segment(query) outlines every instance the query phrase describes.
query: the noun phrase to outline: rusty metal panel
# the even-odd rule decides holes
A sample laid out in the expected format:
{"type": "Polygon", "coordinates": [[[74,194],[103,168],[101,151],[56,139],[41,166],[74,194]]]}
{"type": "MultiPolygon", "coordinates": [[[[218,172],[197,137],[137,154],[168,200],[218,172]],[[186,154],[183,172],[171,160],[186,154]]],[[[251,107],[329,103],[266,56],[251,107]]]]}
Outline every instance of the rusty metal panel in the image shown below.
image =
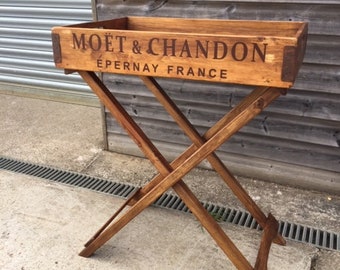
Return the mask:
{"type": "MultiPolygon", "coordinates": [[[[210,18],[214,19],[304,21],[309,22],[309,33],[305,58],[294,86],[287,95],[280,98],[275,102],[231,140],[221,147],[218,153],[234,172],[267,180],[298,185],[306,187],[331,190],[335,186],[339,191],[340,181],[340,24],[340,1],[305,0],[295,1],[171,1],[126,1],[96,0],[96,9],[98,21],[126,16],[210,18]]],[[[167,157],[171,159],[183,150],[190,142],[176,126],[172,120],[137,78],[106,74],[103,81],[115,94],[129,112],[167,157]]],[[[157,79],[175,101],[202,134],[227,110],[231,108],[249,91],[248,87],[238,85],[216,84],[176,80],[157,79]]],[[[138,155],[142,155],[107,113],[106,119],[108,146],[109,150],[138,155]]]]}

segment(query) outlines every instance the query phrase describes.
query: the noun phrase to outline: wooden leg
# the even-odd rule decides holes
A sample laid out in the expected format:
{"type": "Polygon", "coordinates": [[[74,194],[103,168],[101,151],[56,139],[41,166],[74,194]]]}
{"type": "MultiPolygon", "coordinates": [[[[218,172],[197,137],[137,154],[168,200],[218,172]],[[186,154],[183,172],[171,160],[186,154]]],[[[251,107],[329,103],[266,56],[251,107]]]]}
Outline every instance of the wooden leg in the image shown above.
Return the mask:
{"type": "MultiPolygon", "coordinates": [[[[177,193],[181,195],[185,203],[191,210],[205,228],[232,262],[238,269],[253,269],[247,260],[212,217],[202,206],[195,196],[191,192],[187,186],[180,184],[173,186],[177,193]]],[[[129,209],[123,216],[119,218],[86,247],[81,251],[80,255],[86,257],[90,256],[100,247],[110,239],[129,222],[140,213],[158,197],[163,192],[164,188],[158,188],[154,191],[158,193],[151,192],[147,194],[129,209]]]]}
{"type": "Polygon", "coordinates": [[[217,133],[211,135],[207,141],[203,143],[200,148],[195,147],[194,153],[187,158],[179,167],[173,169],[131,118],[97,77],[94,73],[90,72],[80,71],[79,73],[95,92],[121,125],[127,130],[129,134],[141,148],[163,177],[158,183],[137,202],[122,216],[115,222],[108,227],[79,254],[83,256],[89,256],[149,205],[155,200],[165,191],[171,187],[173,187],[187,205],[204,226],[233,263],[238,269],[252,269],[249,263],[242,254],[230,240],[212,217],[207,212],[181,179],[187,173],[199,163],[217,149],[221,144],[235,133],[257,114],[276,97],[276,92],[265,89],[256,89],[238,106],[228,114],[231,120],[226,124],[219,126],[219,121],[212,130],[217,133]]]}
{"type": "MultiPolygon", "coordinates": [[[[164,181],[163,185],[158,185],[153,191],[146,194],[132,207],[121,217],[117,221],[110,225],[111,218],[96,235],[88,242],[86,247],[81,251],[80,255],[86,257],[90,256],[101,246],[106,242],[129,222],[160,196],[161,194],[172,186],[196,217],[213,237],[217,243],[233,263],[240,269],[252,269],[251,265],[228,237],[213,218],[203,207],[196,197],[192,193],[182,180],[179,178],[168,184],[164,181]]],[[[169,175],[172,169],[165,159],[153,145],[138,126],[127,113],[93,72],[79,71],[79,73],[117,120],[127,131],[135,141],[139,145],[146,155],[156,167],[164,176],[169,175]]]]}
{"type": "MultiPolygon", "coordinates": [[[[196,147],[201,147],[205,141],[206,143],[207,136],[201,137],[192,124],[190,123],[177,106],[170,98],[160,86],[152,77],[140,76],[144,83],[168,112],[187,135],[192,141],[196,147]]],[[[220,176],[234,193],[239,200],[243,203],[246,208],[258,222],[263,229],[266,224],[267,218],[260,208],[257,205],[243,188],[231,173],[227,169],[221,160],[217,156],[214,152],[207,157],[207,159],[211,165],[220,176]]],[[[285,241],[282,236],[279,234],[274,238],[278,244],[284,245],[285,241]]],[[[277,89],[276,91],[280,92],[279,95],[281,90],[277,89]]],[[[172,165],[172,167],[177,167],[180,165],[176,166],[172,165]]]]}
{"type": "Polygon", "coordinates": [[[103,232],[113,221],[122,211],[136,195],[140,190],[140,188],[139,188],[135,190],[133,194],[130,195],[130,196],[124,203],[108,220],[91,238],[84,246],[86,247],[90,245],[99,235],[103,233],[103,232]]]}
{"type": "Polygon", "coordinates": [[[267,270],[267,265],[269,254],[270,248],[273,241],[273,240],[277,234],[279,225],[275,218],[269,213],[267,223],[264,229],[262,238],[258,254],[256,263],[254,269],[257,270],[267,270]]]}
{"type": "MultiPolygon", "coordinates": [[[[208,130],[204,136],[205,141],[210,139],[225,126],[228,125],[235,120],[236,115],[245,110],[245,106],[249,106],[249,101],[254,99],[258,99],[259,103],[263,103],[263,99],[259,98],[262,92],[268,90],[268,87],[261,87],[256,89],[252,92],[245,98],[234,108],[219,121],[213,126],[208,130]]],[[[180,166],[186,160],[196,151],[198,147],[194,144],[193,144],[177,158],[170,164],[174,168],[180,166]]],[[[149,191],[154,185],[162,180],[162,176],[158,175],[147,185],[142,188],[140,193],[141,195],[149,191]]],[[[274,93],[273,100],[280,95],[279,89],[273,88],[273,95],[274,93]]],[[[200,142],[196,142],[197,144],[201,144],[200,142]]],[[[132,199],[132,203],[134,202],[132,199]]]]}

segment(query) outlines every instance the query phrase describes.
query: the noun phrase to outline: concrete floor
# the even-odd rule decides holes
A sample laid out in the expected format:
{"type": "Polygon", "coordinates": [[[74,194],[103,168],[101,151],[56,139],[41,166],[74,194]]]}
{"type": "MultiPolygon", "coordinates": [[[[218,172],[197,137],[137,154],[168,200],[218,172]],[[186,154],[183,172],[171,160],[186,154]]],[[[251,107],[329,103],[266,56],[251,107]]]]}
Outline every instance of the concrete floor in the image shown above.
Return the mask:
{"type": "MultiPolygon", "coordinates": [[[[151,207],[146,210],[100,249],[91,258],[85,259],[77,255],[86,241],[113,213],[122,204],[123,200],[79,188],[66,186],[37,178],[0,170],[0,269],[147,269],[234,269],[230,262],[196,220],[189,214],[151,207]]],[[[0,155],[30,162],[88,174],[118,182],[142,186],[155,172],[148,160],[102,151],[103,136],[100,109],[96,108],[4,95],[0,95],[0,155]]],[[[320,192],[297,189],[251,179],[239,178],[241,182],[265,213],[271,212],[279,219],[339,233],[340,223],[340,197],[320,192]]],[[[285,247],[273,245],[270,254],[269,269],[328,269],[339,269],[340,261],[340,252],[321,250],[309,245],[289,241],[285,247]]],[[[194,170],[185,180],[201,200],[235,208],[243,208],[213,172],[202,170],[194,170]]],[[[255,259],[260,237],[259,232],[227,224],[221,224],[227,233],[253,264],[255,259]]]]}

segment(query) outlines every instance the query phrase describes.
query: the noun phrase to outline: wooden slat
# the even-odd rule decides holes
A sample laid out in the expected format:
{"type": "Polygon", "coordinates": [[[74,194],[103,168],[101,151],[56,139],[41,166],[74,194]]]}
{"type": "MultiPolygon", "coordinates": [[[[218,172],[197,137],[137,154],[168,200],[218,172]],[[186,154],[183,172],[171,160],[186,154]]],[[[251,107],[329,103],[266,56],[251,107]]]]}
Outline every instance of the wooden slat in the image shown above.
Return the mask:
{"type": "MultiPolygon", "coordinates": [[[[339,140],[336,136],[339,124],[335,121],[320,121],[313,119],[307,124],[304,118],[293,118],[288,117],[284,118],[276,114],[272,114],[268,112],[256,118],[250,123],[242,129],[242,133],[247,139],[251,141],[252,136],[259,138],[259,144],[263,140],[270,142],[273,140],[272,144],[278,143],[280,145],[282,141],[287,141],[292,147],[301,143],[307,142],[311,145],[319,145],[319,148],[325,146],[329,146],[337,148],[339,145],[339,140]]],[[[126,108],[139,122],[143,122],[146,128],[154,129],[157,134],[157,127],[174,131],[170,133],[185,143],[187,141],[185,137],[178,134],[176,127],[173,127],[173,122],[156,105],[144,106],[127,104],[126,108]],[[157,116],[153,113],[157,110],[157,116]]],[[[203,113],[194,109],[196,108],[191,108],[189,118],[196,127],[201,131],[206,130],[210,124],[216,122],[222,115],[220,112],[216,113],[207,111],[203,113]]],[[[122,131],[115,128],[116,123],[109,118],[107,121],[109,131],[116,134],[122,131]]],[[[158,138],[163,138],[163,132],[157,135],[158,138]]],[[[183,112],[187,113],[188,110],[184,109],[183,112]]]]}
{"type": "MultiPolygon", "coordinates": [[[[315,125],[324,126],[318,123],[325,122],[325,127],[334,125],[335,131],[338,126],[336,122],[340,120],[340,100],[337,95],[321,95],[314,92],[294,91],[290,91],[284,100],[278,100],[265,112],[271,114],[275,114],[277,119],[284,121],[288,118],[290,123],[295,121],[297,123],[301,122],[301,124],[307,127],[311,127],[315,125]]],[[[199,125],[205,126],[207,122],[213,122],[223,113],[225,109],[230,109],[244,96],[243,93],[236,93],[230,92],[222,93],[214,92],[212,93],[208,91],[204,92],[191,91],[192,88],[187,88],[181,97],[181,92],[171,92],[170,95],[173,96],[180,107],[187,111],[188,116],[199,125]]],[[[153,98],[148,96],[144,96],[143,90],[133,85],[124,87],[117,92],[117,97],[121,100],[123,104],[137,110],[136,114],[147,118],[149,112],[151,119],[153,114],[150,110],[160,108],[153,98]],[[145,107],[146,112],[141,111],[145,107]]],[[[154,117],[161,117],[161,114],[154,117]]]]}
{"type": "MultiPolygon", "coordinates": [[[[223,113],[223,108],[233,106],[243,97],[249,92],[249,88],[245,88],[235,85],[197,83],[186,81],[158,80],[161,85],[166,89],[170,96],[182,104],[196,104],[202,112],[206,111],[205,106],[209,111],[209,106],[216,106],[216,113],[223,113]]],[[[280,99],[274,102],[266,111],[278,113],[282,113],[282,119],[289,115],[300,117],[315,118],[319,119],[340,121],[340,96],[338,92],[330,93],[324,92],[324,89],[316,91],[301,89],[290,89],[284,100],[280,99]]],[[[142,104],[146,102],[154,103],[150,97],[150,94],[144,86],[134,81],[133,76],[124,80],[120,77],[112,76],[107,76],[105,74],[104,78],[107,85],[123,98],[126,103],[136,103],[140,99],[142,104]],[[115,87],[118,83],[119,87],[115,87]]],[[[336,77],[333,77],[334,84],[336,84],[336,77]]],[[[300,79],[295,83],[299,84],[300,79]]]]}
{"type": "MultiPolygon", "coordinates": [[[[253,135],[248,135],[238,134],[226,144],[219,148],[219,152],[222,152],[226,154],[235,154],[242,153],[246,156],[254,158],[260,158],[305,166],[338,172],[340,173],[338,153],[338,146],[334,147],[330,147],[322,146],[305,142],[304,143],[272,138],[264,137],[253,135]],[[304,156],[303,160],[300,156],[304,156]]],[[[175,145],[181,143],[181,145],[186,145],[188,141],[181,131],[176,126],[169,123],[160,123],[153,121],[143,121],[140,126],[147,132],[148,136],[159,143],[166,143],[175,145]],[[161,134],[158,129],[163,129],[161,134]]],[[[111,135],[117,135],[123,132],[119,129],[110,125],[109,126],[110,130],[115,130],[111,135]]]]}
{"type": "Polygon", "coordinates": [[[333,35],[329,36],[325,35],[309,35],[308,40],[306,52],[304,62],[310,64],[320,64],[319,68],[322,68],[322,65],[331,65],[338,66],[340,62],[340,55],[337,49],[340,43],[340,35],[337,36],[333,35]]]}
{"type": "MultiPolygon", "coordinates": [[[[223,160],[230,170],[234,174],[251,178],[252,179],[258,179],[285,185],[291,185],[303,188],[318,190],[321,190],[333,194],[340,194],[340,183],[339,172],[325,170],[309,167],[303,165],[295,164],[295,159],[288,163],[271,159],[265,159],[258,157],[253,157],[247,156],[245,152],[236,154],[218,151],[217,152],[218,156],[223,160]]],[[[114,134],[108,134],[108,137],[111,149],[116,152],[136,156],[142,156],[139,150],[132,144],[130,139],[124,135],[114,134]]],[[[175,144],[171,144],[166,142],[161,142],[154,140],[155,144],[168,160],[173,160],[180,153],[182,153],[187,145],[184,145],[179,142],[175,144]]],[[[206,169],[212,169],[205,161],[199,166],[206,169]]]]}

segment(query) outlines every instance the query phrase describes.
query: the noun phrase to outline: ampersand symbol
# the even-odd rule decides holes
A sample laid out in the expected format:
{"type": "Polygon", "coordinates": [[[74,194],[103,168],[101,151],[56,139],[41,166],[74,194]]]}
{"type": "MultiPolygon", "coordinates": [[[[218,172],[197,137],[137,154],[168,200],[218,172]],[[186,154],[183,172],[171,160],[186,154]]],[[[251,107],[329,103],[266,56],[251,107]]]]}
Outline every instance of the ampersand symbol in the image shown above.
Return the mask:
{"type": "Polygon", "coordinates": [[[139,46],[139,44],[138,40],[134,40],[133,43],[133,47],[132,49],[133,53],[137,54],[141,54],[141,46],[139,46]]]}

